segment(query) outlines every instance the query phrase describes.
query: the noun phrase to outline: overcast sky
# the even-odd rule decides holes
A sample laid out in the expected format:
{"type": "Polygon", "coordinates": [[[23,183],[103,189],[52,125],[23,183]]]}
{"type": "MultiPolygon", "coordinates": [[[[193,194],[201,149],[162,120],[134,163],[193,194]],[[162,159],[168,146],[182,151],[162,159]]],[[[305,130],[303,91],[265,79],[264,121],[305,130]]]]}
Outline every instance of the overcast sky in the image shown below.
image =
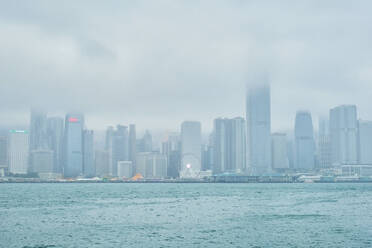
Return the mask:
{"type": "Polygon", "coordinates": [[[296,110],[310,110],[316,127],[318,115],[327,115],[329,108],[342,104],[357,104],[360,118],[372,120],[372,1],[319,1],[315,0],[303,1],[193,0],[145,1],[36,1],[0,0],[0,125],[8,125],[28,123],[30,106],[44,106],[52,115],[74,110],[84,111],[88,128],[103,129],[108,125],[136,123],[139,129],[158,128],[178,130],[182,120],[201,120],[204,130],[211,130],[213,118],[245,116],[245,85],[255,71],[267,71],[272,87],[272,131],[286,130],[293,127],[296,110]]]}

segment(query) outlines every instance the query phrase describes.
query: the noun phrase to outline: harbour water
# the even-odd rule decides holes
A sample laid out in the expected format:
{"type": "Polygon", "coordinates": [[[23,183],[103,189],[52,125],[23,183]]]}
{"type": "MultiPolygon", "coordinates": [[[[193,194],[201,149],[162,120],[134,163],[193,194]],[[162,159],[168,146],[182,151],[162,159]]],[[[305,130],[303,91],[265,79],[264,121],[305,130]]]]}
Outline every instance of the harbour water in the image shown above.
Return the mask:
{"type": "Polygon", "coordinates": [[[149,184],[97,184],[93,183],[81,184],[23,184],[19,183],[11,184],[2,183],[0,187],[0,247],[182,247],[372,247],[372,184],[195,184],[149,184]]]}

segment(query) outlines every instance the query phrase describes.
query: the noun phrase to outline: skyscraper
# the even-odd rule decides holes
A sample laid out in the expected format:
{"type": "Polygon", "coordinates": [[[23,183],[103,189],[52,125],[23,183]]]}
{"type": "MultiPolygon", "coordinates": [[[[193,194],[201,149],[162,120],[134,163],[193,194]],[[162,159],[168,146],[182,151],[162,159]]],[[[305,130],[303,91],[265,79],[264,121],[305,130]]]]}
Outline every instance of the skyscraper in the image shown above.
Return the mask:
{"type": "Polygon", "coordinates": [[[355,105],[341,105],[330,110],[330,134],[331,142],[332,164],[334,166],[339,166],[347,164],[358,164],[357,140],[358,134],[357,113],[357,109],[355,105]]]}
{"type": "Polygon", "coordinates": [[[372,121],[366,121],[360,120],[358,121],[359,127],[359,163],[361,164],[365,164],[372,165],[372,121]]]}
{"type": "Polygon", "coordinates": [[[313,130],[312,118],[310,112],[306,111],[299,111],[296,113],[295,128],[295,168],[302,170],[310,170],[314,169],[315,163],[315,146],[313,130]]]}
{"type": "Polygon", "coordinates": [[[152,137],[151,133],[147,130],[146,130],[144,135],[142,139],[139,140],[138,152],[151,152],[153,151],[152,142],[152,137]]]}
{"type": "Polygon", "coordinates": [[[8,169],[8,156],[7,145],[8,147],[7,141],[7,137],[4,136],[0,136],[0,177],[3,176],[4,176],[8,169]]]}
{"type": "Polygon", "coordinates": [[[112,174],[113,176],[117,176],[117,165],[118,161],[128,161],[129,155],[129,139],[128,130],[127,126],[117,125],[117,128],[113,135],[112,140],[112,174]]]}
{"type": "MultiPolygon", "coordinates": [[[[207,155],[206,163],[202,169],[203,170],[213,170],[213,169],[215,166],[215,146],[214,142],[215,142],[214,132],[213,132],[209,135],[208,142],[206,149],[206,157],[207,155]]],[[[246,156],[246,150],[243,152],[245,153],[244,155],[246,156]]],[[[246,148],[246,143],[244,145],[246,148]]],[[[246,159],[244,163],[246,164],[246,159]]],[[[244,131],[246,131],[245,129],[244,131]]]]}
{"type": "Polygon", "coordinates": [[[114,127],[110,126],[109,126],[106,131],[105,150],[107,151],[108,161],[109,175],[113,176],[114,175],[113,160],[113,137],[115,132],[114,127]]]}
{"type": "Polygon", "coordinates": [[[258,175],[267,173],[271,171],[271,119],[270,86],[264,83],[264,84],[257,86],[248,88],[246,99],[246,112],[247,134],[247,162],[248,170],[250,174],[258,175]]]}
{"type": "Polygon", "coordinates": [[[209,160],[210,160],[209,151],[209,145],[207,144],[202,144],[201,157],[201,170],[204,171],[208,170],[212,170],[213,168],[210,167],[211,164],[209,160]]]}
{"type": "Polygon", "coordinates": [[[226,136],[226,132],[227,133],[225,125],[226,125],[225,120],[221,118],[219,118],[214,120],[213,136],[214,138],[214,157],[215,165],[214,163],[213,173],[216,174],[224,172],[227,165],[227,145],[228,147],[226,136]]]}
{"type": "Polygon", "coordinates": [[[83,173],[85,177],[94,177],[95,175],[94,151],[94,134],[93,130],[84,130],[83,133],[83,173]]]}
{"type": "Polygon", "coordinates": [[[62,169],[63,145],[64,126],[64,122],[63,118],[57,117],[52,117],[47,119],[47,127],[48,145],[49,149],[53,151],[53,153],[54,159],[53,157],[54,171],[56,173],[62,173],[62,169]]]}
{"type": "Polygon", "coordinates": [[[179,176],[181,165],[181,151],[179,150],[172,150],[174,151],[170,151],[167,157],[167,176],[173,178],[178,178],[179,176]]]}
{"type": "Polygon", "coordinates": [[[272,167],[273,169],[278,171],[282,170],[289,169],[289,164],[287,146],[287,137],[285,133],[274,133],[271,135],[272,147],[272,167]]]}
{"type": "Polygon", "coordinates": [[[246,158],[246,150],[245,127],[245,122],[243,118],[238,117],[233,119],[221,118],[215,119],[214,124],[214,166],[213,171],[215,174],[225,172],[241,172],[245,170],[246,158]]]}
{"type": "Polygon", "coordinates": [[[30,151],[40,149],[44,149],[48,148],[47,127],[47,117],[45,112],[44,111],[32,109],[31,111],[30,126],[30,141],[29,145],[30,151]]]}
{"type": "Polygon", "coordinates": [[[28,174],[29,152],[29,135],[27,131],[23,130],[10,130],[9,134],[8,143],[8,148],[9,168],[9,172],[13,174],[28,174]]]}
{"type": "Polygon", "coordinates": [[[121,178],[129,178],[133,177],[133,172],[134,172],[133,168],[133,164],[132,161],[118,161],[118,170],[117,168],[118,173],[118,177],[121,178]]]}
{"type": "Polygon", "coordinates": [[[331,167],[331,161],[332,157],[331,150],[331,145],[329,127],[329,120],[327,119],[321,118],[319,121],[318,145],[317,153],[319,165],[320,168],[327,168],[331,167]]]}
{"type": "Polygon", "coordinates": [[[137,153],[137,173],[141,174],[144,178],[163,178],[167,177],[167,160],[166,155],[155,152],[140,152],[142,153],[137,153]]]}
{"type": "Polygon", "coordinates": [[[96,176],[98,176],[102,177],[110,175],[110,169],[109,156],[109,152],[106,150],[96,150],[95,153],[95,164],[96,176]]]}
{"type": "Polygon", "coordinates": [[[181,165],[180,153],[181,151],[180,137],[179,133],[169,133],[166,141],[162,143],[162,152],[167,158],[168,165],[167,168],[167,173],[168,177],[175,178],[179,177],[179,173],[181,165]]]}
{"type": "Polygon", "coordinates": [[[118,161],[128,161],[130,155],[129,150],[130,143],[129,140],[128,127],[121,125],[117,125],[116,129],[110,126],[106,132],[106,149],[109,154],[109,160],[110,176],[117,176],[117,166],[118,161]]]}
{"type": "Polygon", "coordinates": [[[115,130],[114,132],[114,128],[113,126],[109,126],[106,131],[105,142],[105,150],[109,151],[111,149],[112,143],[112,138],[114,134],[115,130]]]}
{"type": "MultiPolygon", "coordinates": [[[[38,109],[32,109],[31,111],[29,135],[29,155],[32,155],[34,151],[44,151],[48,149],[47,123],[47,117],[46,112],[43,111],[38,109]]],[[[31,172],[37,172],[33,165],[34,159],[32,159],[32,156],[29,156],[29,164],[28,171],[31,172]]]]}
{"type": "Polygon", "coordinates": [[[33,173],[37,173],[40,177],[45,177],[42,175],[49,175],[53,173],[54,172],[53,161],[54,160],[53,151],[52,151],[48,149],[42,150],[44,149],[37,149],[30,152],[30,158],[32,165],[33,165],[32,170],[33,173]]]}
{"type": "Polygon", "coordinates": [[[194,121],[184,121],[181,126],[181,144],[182,148],[181,153],[181,165],[180,178],[196,178],[199,176],[201,169],[201,123],[194,121]]]}
{"type": "Polygon", "coordinates": [[[155,178],[166,178],[167,176],[167,159],[165,155],[159,153],[153,152],[148,156],[147,161],[146,167],[147,173],[145,174],[152,174],[152,177],[155,178]]]}
{"type": "Polygon", "coordinates": [[[295,167],[294,145],[294,137],[290,137],[293,135],[287,135],[287,147],[289,166],[290,169],[294,169],[295,167]]]}
{"type": "Polygon", "coordinates": [[[64,176],[69,178],[76,177],[82,175],[83,171],[83,136],[84,118],[82,114],[67,114],[65,121],[65,135],[64,139],[65,139],[64,149],[65,153],[64,158],[64,176]]]}
{"type": "Polygon", "coordinates": [[[135,173],[136,163],[137,143],[136,145],[136,127],[134,124],[130,124],[129,127],[129,154],[128,160],[133,162],[132,163],[133,173],[135,173]]]}

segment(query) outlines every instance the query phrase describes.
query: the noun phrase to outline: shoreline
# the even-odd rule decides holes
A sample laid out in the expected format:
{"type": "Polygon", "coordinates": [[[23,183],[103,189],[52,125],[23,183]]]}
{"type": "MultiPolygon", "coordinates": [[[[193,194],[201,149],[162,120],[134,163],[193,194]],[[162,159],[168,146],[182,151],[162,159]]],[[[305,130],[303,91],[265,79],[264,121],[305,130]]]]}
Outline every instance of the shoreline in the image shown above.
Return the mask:
{"type": "Polygon", "coordinates": [[[21,183],[34,184],[147,184],[151,183],[162,184],[326,184],[324,183],[333,184],[356,183],[372,183],[372,180],[359,180],[327,181],[315,181],[311,182],[293,181],[289,182],[273,181],[264,181],[266,180],[258,181],[252,181],[248,182],[238,181],[211,181],[179,180],[175,181],[165,180],[153,180],[131,181],[123,181],[119,180],[115,181],[100,181],[88,180],[78,181],[80,180],[72,181],[34,180],[13,180],[1,181],[0,179],[0,184],[17,184],[21,183]]]}

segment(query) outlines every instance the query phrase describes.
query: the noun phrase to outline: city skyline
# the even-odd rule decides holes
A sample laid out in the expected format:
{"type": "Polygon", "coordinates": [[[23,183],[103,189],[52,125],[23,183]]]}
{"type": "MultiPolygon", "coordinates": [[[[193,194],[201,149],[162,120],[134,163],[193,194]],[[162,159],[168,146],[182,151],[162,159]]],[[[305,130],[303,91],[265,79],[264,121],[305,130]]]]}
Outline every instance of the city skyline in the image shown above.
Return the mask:
{"type": "Polygon", "coordinates": [[[9,158],[0,158],[3,162],[1,173],[37,175],[42,178],[58,178],[62,176],[66,178],[105,176],[116,177],[133,175],[148,178],[179,178],[183,179],[198,178],[226,173],[236,173],[240,175],[268,175],[274,173],[312,172],[329,168],[340,168],[346,166],[372,166],[372,159],[370,152],[372,145],[372,122],[359,117],[356,105],[340,105],[329,109],[329,117],[318,120],[319,133],[315,136],[314,128],[315,124],[310,111],[304,110],[297,110],[291,132],[287,133],[279,133],[271,130],[271,88],[265,77],[258,79],[267,82],[246,88],[246,117],[224,118],[218,117],[213,120],[214,127],[207,140],[202,138],[202,124],[197,121],[185,121],[180,124],[180,132],[169,132],[167,137],[159,142],[148,129],[142,134],[137,135],[135,123],[107,127],[104,140],[98,141],[94,131],[86,124],[84,113],[67,113],[64,118],[47,115],[46,111],[39,109],[31,109],[29,130],[9,130],[2,147],[2,153],[9,158]]]}
{"type": "Polygon", "coordinates": [[[328,0],[155,0],[85,0],[63,1],[33,0],[0,1],[0,247],[196,247],[370,247],[372,243],[372,55],[372,1],[328,0]]]}
{"type": "MultiPolygon", "coordinates": [[[[9,62],[19,62],[19,70],[30,69],[28,59],[38,55],[39,60],[31,64],[35,70],[28,71],[28,80],[8,69],[2,76],[6,83],[0,85],[0,101],[7,101],[6,105],[0,105],[0,116],[7,116],[0,121],[0,136],[4,134],[2,130],[25,130],[23,140],[20,132],[9,136],[9,144],[18,143],[29,150],[18,154],[28,165],[27,172],[43,175],[49,171],[72,178],[80,176],[91,177],[98,173],[114,177],[140,171],[148,177],[170,174],[182,178],[201,177],[206,170],[217,174],[226,172],[261,175],[291,170],[306,171],[358,163],[369,164],[372,160],[369,156],[372,112],[368,104],[369,63],[348,64],[347,68],[354,71],[344,71],[346,61],[332,60],[321,67],[322,53],[305,54],[315,41],[301,34],[296,42],[282,34],[260,43],[266,31],[245,33],[251,37],[245,37],[240,29],[238,40],[217,38],[210,44],[204,43],[199,47],[192,47],[166,32],[157,37],[144,33],[157,43],[154,47],[136,33],[136,21],[140,20],[142,10],[149,16],[155,16],[154,22],[174,16],[168,13],[148,12],[150,6],[139,1],[130,6],[125,2],[122,7],[135,8],[139,15],[123,23],[129,36],[114,36],[107,32],[107,40],[78,28],[87,40],[77,39],[76,34],[63,29],[68,23],[61,23],[51,35],[44,21],[55,21],[54,17],[46,15],[44,20],[37,20],[30,16],[14,15],[14,20],[3,16],[4,25],[24,27],[22,20],[28,21],[26,29],[38,27],[38,32],[20,32],[33,38],[36,33],[56,40],[39,39],[40,43],[51,44],[50,48],[34,46],[39,55],[30,52],[18,54],[9,62]],[[134,65],[123,61],[124,57],[138,62],[134,65]],[[316,63],[308,63],[301,55],[306,55],[316,63]],[[168,56],[152,56],[159,50],[168,56]],[[31,110],[26,117],[22,112],[27,108],[31,110]],[[135,44],[148,49],[143,53],[135,44]],[[181,59],[192,58],[187,65],[181,59]],[[209,50],[214,43],[217,49],[213,52],[209,50]],[[41,71],[46,62],[49,66],[47,70],[41,71]],[[180,56],[184,48],[190,53],[180,56]],[[168,38],[170,43],[158,43],[168,38]],[[40,72],[44,76],[36,82],[40,72]],[[57,60],[62,53],[64,61],[57,60]],[[170,137],[177,132],[179,138],[170,137]],[[174,161],[168,167],[167,160],[174,161]],[[39,56],[47,52],[47,57],[39,56]],[[353,91],[349,89],[352,81],[353,91]]],[[[252,12],[252,19],[246,19],[241,10],[252,10],[252,5],[245,3],[216,3],[213,8],[227,7],[218,13],[225,16],[230,9],[238,14],[228,22],[226,28],[258,21],[252,12]]],[[[191,6],[207,7],[206,3],[190,4],[179,2],[166,6],[176,12],[181,5],[187,13],[191,6]]],[[[290,14],[305,7],[317,11],[319,7],[303,4],[289,6],[285,13],[290,14]]],[[[40,14],[38,8],[25,5],[29,13],[40,14]]],[[[83,16],[74,20],[82,25],[91,18],[83,16]]],[[[228,28],[226,37],[233,38],[237,30],[228,28]]],[[[198,32],[196,23],[182,24],[197,28],[181,35],[198,32]]],[[[14,4],[3,6],[14,14],[14,4]]],[[[87,8],[87,13],[100,5],[94,3],[87,8]]],[[[343,47],[349,45],[341,40],[332,40],[343,47]]],[[[330,16],[344,17],[342,13],[335,11],[330,16]]],[[[8,154],[17,154],[14,145],[8,154]]],[[[197,44],[207,37],[197,36],[197,44]]],[[[26,43],[20,46],[27,52],[29,48],[26,43]]],[[[319,29],[326,38],[327,29],[319,29]]],[[[63,7],[53,3],[49,8],[63,7]]],[[[20,31],[13,28],[10,36],[20,31]]],[[[264,9],[265,5],[259,4],[255,7],[264,9]]],[[[109,20],[103,19],[103,24],[110,24],[109,20]]],[[[348,6],[341,4],[337,11],[348,6]]],[[[9,156],[11,163],[17,156],[9,156]]],[[[195,13],[195,19],[200,18],[200,13],[195,13]]],[[[164,24],[165,31],[172,27],[164,24]]],[[[277,22],[282,22],[290,26],[284,19],[277,22]]],[[[99,26],[98,33],[105,31],[99,26]]],[[[213,33],[217,30],[207,29],[213,33]]]]}

